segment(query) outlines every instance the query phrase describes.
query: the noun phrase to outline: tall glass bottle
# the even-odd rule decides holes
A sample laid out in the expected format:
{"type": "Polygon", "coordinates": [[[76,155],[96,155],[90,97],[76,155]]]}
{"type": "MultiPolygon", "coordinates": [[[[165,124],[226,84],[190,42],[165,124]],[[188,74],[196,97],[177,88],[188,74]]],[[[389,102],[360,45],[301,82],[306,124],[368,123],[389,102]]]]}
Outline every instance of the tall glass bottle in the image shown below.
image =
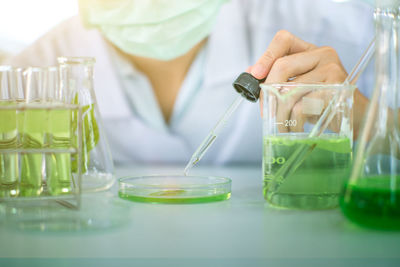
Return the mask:
{"type": "Polygon", "coordinates": [[[359,138],[351,176],[346,186],[340,202],[342,211],[349,219],[358,224],[369,227],[387,229],[400,229],[400,151],[399,106],[400,101],[399,80],[399,49],[398,45],[399,31],[399,12],[400,0],[376,0],[375,20],[377,41],[375,65],[376,73],[376,80],[373,95],[366,115],[362,132],[359,138]]]}

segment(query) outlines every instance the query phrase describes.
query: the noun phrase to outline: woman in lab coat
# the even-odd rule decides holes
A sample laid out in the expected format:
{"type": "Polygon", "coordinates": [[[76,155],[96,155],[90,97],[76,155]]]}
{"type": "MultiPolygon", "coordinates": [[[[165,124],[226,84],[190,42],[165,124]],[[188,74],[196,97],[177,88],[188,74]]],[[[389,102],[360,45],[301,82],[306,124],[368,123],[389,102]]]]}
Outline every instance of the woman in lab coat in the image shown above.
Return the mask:
{"type": "MultiPolygon", "coordinates": [[[[341,83],[373,37],[372,7],[358,0],[345,3],[327,0],[174,0],[153,1],[131,0],[108,1],[96,0],[79,0],[81,16],[69,19],[38,40],[24,51],[10,60],[11,64],[21,66],[33,65],[37,66],[54,65],[58,56],[90,56],[96,58],[95,75],[95,91],[104,126],[116,162],[157,163],[185,163],[220,116],[237,96],[231,85],[233,80],[246,69],[257,78],[267,77],[267,82],[284,82],[293,77],[300,82],[316,82],[341,83]]],[[[241,163],[245,164],[261,162],[262,140],[261,121],[258,104],[247,102],[241,105],[217,141],[204,158],[204,162],[218,164],[241,163]]],[[[359,122],[367,100],[358,90],[355,94],[355,121],[359,122]]],[[[365,79],[359,87],[365,90],[369,81],[365,79]]]]}

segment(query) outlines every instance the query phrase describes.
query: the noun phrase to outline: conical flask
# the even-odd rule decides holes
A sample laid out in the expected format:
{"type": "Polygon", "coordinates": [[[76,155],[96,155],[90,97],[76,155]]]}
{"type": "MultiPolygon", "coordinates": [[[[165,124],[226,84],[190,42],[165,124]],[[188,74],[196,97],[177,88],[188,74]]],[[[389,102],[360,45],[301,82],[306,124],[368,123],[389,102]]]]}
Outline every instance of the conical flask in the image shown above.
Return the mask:
{"type": "Polygon", "coordinates": [[[374,92],[365,117],[363,129],[359,138],[351,176],[345,187],[340,202],[342,211],[349,219],[358,224],[369,227],[385,229],[400,229],[400,156],[399,107],[400,100],[399,81],[399,49],[398,45],[399,31],[399,12],[400,0],[393,0],[387,1],[377,0],[375,12],[376,35],[377,41],[375,63],[376,78],[374,92]]]}
{"type": "Polygon", "coordinates": [[[67,98],[72,99],[73,104],[78,104],[82,110],[82,158],[80,163],[76,160],[71,161],[72,169],[78,170],[78,164],[81,164],[82,176],[82,192],[92,192],[105,190],[111,187],[114,181],[113,168],[113,163],[111,154],[102,124],[97,104],[93,86],[93,72],[95,59],[87,57],[60,57],[58,60],[60,71],[61,87],[68,87],[68,90],[62,90],[73,94],[67,98]]]}

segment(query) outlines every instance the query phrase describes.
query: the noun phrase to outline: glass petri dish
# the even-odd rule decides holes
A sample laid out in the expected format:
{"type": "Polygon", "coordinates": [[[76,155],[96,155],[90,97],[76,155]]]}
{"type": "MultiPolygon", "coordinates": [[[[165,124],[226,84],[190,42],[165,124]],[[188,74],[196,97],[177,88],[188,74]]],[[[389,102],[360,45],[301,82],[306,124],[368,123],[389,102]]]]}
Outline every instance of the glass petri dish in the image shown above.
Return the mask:
{"type": "Polygon", "coordinates": [[[226,200],[230,198],[231,192],[231,179],[222,177],[215,177],[211,176],[207,177],[195,176],[171,175],[157,175],[153,176],[129,177],[119,179],[119,197],[132,201],[152,203],[183,204],[212,202],[226,200]]]}

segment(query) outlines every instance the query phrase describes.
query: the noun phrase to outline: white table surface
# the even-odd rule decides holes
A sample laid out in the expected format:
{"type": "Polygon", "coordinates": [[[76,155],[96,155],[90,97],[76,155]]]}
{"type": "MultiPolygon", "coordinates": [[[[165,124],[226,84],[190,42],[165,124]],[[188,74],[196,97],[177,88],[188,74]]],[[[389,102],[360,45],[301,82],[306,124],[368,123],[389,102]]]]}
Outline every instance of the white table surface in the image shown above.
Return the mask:
{"type": "MultiPolygon", "coordinates": [[[[312,265],[337,266],[362,264],[366,266],[400,266],[400,232],[390,232],[370,230],[357,227],[346,220],[338,209],[323,211],[304,211],[282,210],[269,207],[263,198],[261,171],[260,167],[205,167],[199,166],[194,169],[191,174],[224,176],[232,178],[232,196],[230,200],[212,203],[177,205],[139,203],[121,200],[117,196],[117,184],[110,192],[85,196],[81,214],[98,228],[91,230],[88,226],[80,228],[78,219],[70,230],[50,231],[44,223],[41,230],[23,230],[18,226],[10,224],[3,212],[3,217],[0,221],[0,256],[4,261],[0,261],[0,266],[52,266],[59,259],[74,266],[130,266],[131,261],[138,264],[132,266],[264,266],[269,263],[273,266],[308,266],[312,265]],[[18,265],[8,265],[14,258],[19,258],[18,265]]],[[[180,167],[125,166],[116,168],[116,177],[182,172],[180,167]]]]}

